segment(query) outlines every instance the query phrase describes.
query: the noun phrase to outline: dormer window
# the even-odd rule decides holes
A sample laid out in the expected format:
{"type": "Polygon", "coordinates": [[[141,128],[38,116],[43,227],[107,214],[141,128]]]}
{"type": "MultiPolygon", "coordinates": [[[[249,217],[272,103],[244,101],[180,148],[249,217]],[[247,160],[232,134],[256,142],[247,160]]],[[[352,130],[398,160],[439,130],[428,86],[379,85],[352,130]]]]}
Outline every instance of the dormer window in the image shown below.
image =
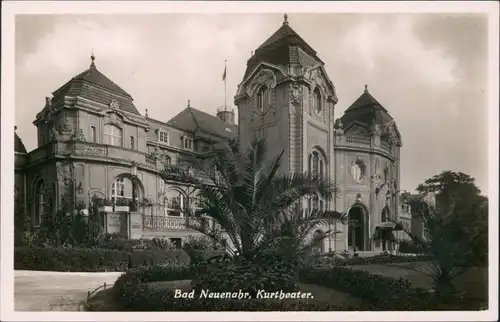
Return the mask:
{"type": "Polygon", "coordinates": [[[164,143],[165,144],[170,145],[170,136],[168,132],[160,130],[158,134],[158,139],[160,143],[164,143]]]}

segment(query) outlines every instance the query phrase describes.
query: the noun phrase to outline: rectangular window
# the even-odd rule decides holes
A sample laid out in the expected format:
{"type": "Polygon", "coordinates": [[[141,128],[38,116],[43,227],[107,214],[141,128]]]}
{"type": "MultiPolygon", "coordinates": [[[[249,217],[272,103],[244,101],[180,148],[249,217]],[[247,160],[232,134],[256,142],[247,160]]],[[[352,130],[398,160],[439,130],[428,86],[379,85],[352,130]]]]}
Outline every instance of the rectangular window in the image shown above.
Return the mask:
{"type": "Polygon", "coordinates": [[[166,193],[165,192],[165,182],[161,179],[160,178],[160,183],[159,192],[162,194],[166,193]]]}
{"type": "Polygon", "coordinates": [[[108,145],[121,146],[123,146],[122,137],[122,129],[114,125],[108,124],[104,126],[104,143],[108,145]]]}
{"type": "Polygon", "coordinates": [[[95,126],[91,126],[91,142],[95,143],[97,142],[96,135],[96,128],[95,126]]]}
{"type": "Polygon", "coordinates": [[[184,141],[184,149],[192,150],[193,148],[193,141],[190,139],[185,138],[184,141]]]}
{"type": "Polygon", "coordinates": [[[132,135],[130,138],[130,147],[131,149],[135,149],[135,139],[132,135]]]}
{"type": "Polygon", "coordinates": [[[168,132],[163,131],[159,131],[158,138],[159,138],[159,142],[164,143],[168,145],[170,145],[170,136],[168,132]]]}

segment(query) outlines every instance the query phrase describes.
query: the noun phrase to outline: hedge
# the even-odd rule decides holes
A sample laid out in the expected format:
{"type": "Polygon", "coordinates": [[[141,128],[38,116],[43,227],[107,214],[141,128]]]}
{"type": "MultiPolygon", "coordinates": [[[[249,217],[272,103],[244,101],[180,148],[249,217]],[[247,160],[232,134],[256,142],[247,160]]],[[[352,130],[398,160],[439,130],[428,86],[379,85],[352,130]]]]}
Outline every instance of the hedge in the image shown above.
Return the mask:
{"type": "MultiPolygon", "coordinates": [[[[172,265],[163,267],[146,267],[130,271],[120,276],[114,286],[114,291],[115,301],[119,306],[116,310],[127,311],[328,311],[351,310],[357,310],[360,308],[354,307],[348,307],[333,305],[326,303],[316,303],[293,300],[233,299],[216,299],[204,298],[188,299],[174,298],[172,289],[150,288],[146,283],[158,281],[169,281],[187,279],[192,279],[194,273],[189,267],[177,266],[172,265]]],[[[89,311],[93,310],[92,305],[85,308],[89,311]]]]}
{"type": "Polygon", "coordinates": [[[115,271],[124,271],[128,269],[144,266],[159,265],[163,265],[167,263],[176,263],[189,264],[190,260],[188,254],[181,250],[162,250],[146,251],[128,252],[116,250],[104,249],[68,248],[16,247],[14,253],[14,269],[19,270],[69,271],[74,272],[92,272],[115,271]]]}
{"type": "Polygon", "coordinates": [[[368,257],[360,257],[350,258],[345,260],[345,265],[357,265],[380,264],[401,263],[406,262],[418,262],[429,261],[432,257],[424,255],[411,256],[407,256],[393,255],[387,254],[389,255],[379,255],[368,257]]]}
{"type": "Polygon", "coordinates": [[[366,310],[390,310],[395,311],[399,310],[403,311],[414,310],[477,310],[481,307],[482,303],[476,298],[457,296],[439,296],[424,289],[420,288],[413,288],[410,282],[404,278],[396,279],[385,277],[360,270],[354,270],[346,267],[332,266],[328,268],[311,268],[301,271],[300,278],[302,282],[320,285],[328,287],[350,294],[363,300],[364,306],[359,309],[366,310]]]}

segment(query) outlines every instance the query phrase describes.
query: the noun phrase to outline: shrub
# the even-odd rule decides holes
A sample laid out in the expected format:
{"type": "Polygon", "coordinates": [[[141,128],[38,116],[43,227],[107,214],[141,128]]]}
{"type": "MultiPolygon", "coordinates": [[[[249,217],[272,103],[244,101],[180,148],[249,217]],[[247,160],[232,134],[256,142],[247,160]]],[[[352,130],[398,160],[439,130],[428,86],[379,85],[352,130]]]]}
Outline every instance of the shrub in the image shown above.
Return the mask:
{"type": "Polygon", "coordinates": [[[145,251],[127,252],[118,250],[106,249],[74,248],[53,248],[49,247],[45,248],[37,247],[30,248],[22,247],[16,247],[14,260],[15,262],[14,268],[20,270],[72,271],[77,272],[120,271],[124,271],[128,268],[135,268],[143,266],[162,265],[170,263],[179,263],[187,265],[190,263],[189,255],[182,250],[163,250],[145,251]]]}
{"type": "Polygon", "coordinates": [[[242,290],[244,292],[249,292],[253,297],[259,290],[264,289],[271,292],[274,291],[292,292],[298,290],[298,276],[297,267],[291,261],[275,256],[261,254],[258,258],[251,260],[241,257],[229,257],[225,256],[211,259],[201,263],[194,268],[198,277],[194,280],[196,290],[206,289],[223,292],[242,290]]]}
{"type": "Polygon", "coordinates": [[[403,254],[422,254],[424,251],[423,246],[422,248],[419,244],[409,241],[402,241],[399,243],[399,247],[398,251],[403,254]]]}
{"type": "Polygon", "coordinates": [[[96,271],[122,271],[127,268],[129,259],[129,253],[120,251],[100,249],[59,248],[34,248],[16,247],[14,254],[14,268],[20,270],[35,270],[58,271],[73,271],[77,272],[96,271]]]}
{"type": "Polygon", "coordinates": [[[144,267],[136,269],[133,269],[121,275],[117,280],[114,285],[116,300],[123,308],[139,308],[142,306],[148,307],[148,302],[151,298],[147,299],[144,283],[159,281],[166,281],[186,279],[191,279],[193,275],[193,271],[186,265],[179,265],[169,264],[171,265],[160,266],[144,267]]]}

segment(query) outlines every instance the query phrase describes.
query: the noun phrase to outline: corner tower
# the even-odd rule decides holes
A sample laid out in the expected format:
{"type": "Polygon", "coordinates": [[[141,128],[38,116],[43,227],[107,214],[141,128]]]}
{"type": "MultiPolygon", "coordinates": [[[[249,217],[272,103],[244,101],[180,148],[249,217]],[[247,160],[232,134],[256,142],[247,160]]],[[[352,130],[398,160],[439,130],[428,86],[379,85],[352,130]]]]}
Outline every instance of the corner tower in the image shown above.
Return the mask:
{"type": "MultiPolygon", "coordinates": [[[[334,87],[325,70],[323,61],[318,57],[316,51],[303,40],[290,26],[286,13],[282,26],[258,48],[248,61],[246,70],[235,97],[235,103],[238,109],[239,133],[241,147],[247,146],[253,137],[266,137],[270,146],[284,150],[284,163],[281,171],[289,172],[316,171],[328,176],[330,172],[330,157],[333,153],[330,140],[333,131],[334,107],[338,100],[334,87]]],[[[277,149],[269,149],[269,158],[275,156],[277,149]]]]}

